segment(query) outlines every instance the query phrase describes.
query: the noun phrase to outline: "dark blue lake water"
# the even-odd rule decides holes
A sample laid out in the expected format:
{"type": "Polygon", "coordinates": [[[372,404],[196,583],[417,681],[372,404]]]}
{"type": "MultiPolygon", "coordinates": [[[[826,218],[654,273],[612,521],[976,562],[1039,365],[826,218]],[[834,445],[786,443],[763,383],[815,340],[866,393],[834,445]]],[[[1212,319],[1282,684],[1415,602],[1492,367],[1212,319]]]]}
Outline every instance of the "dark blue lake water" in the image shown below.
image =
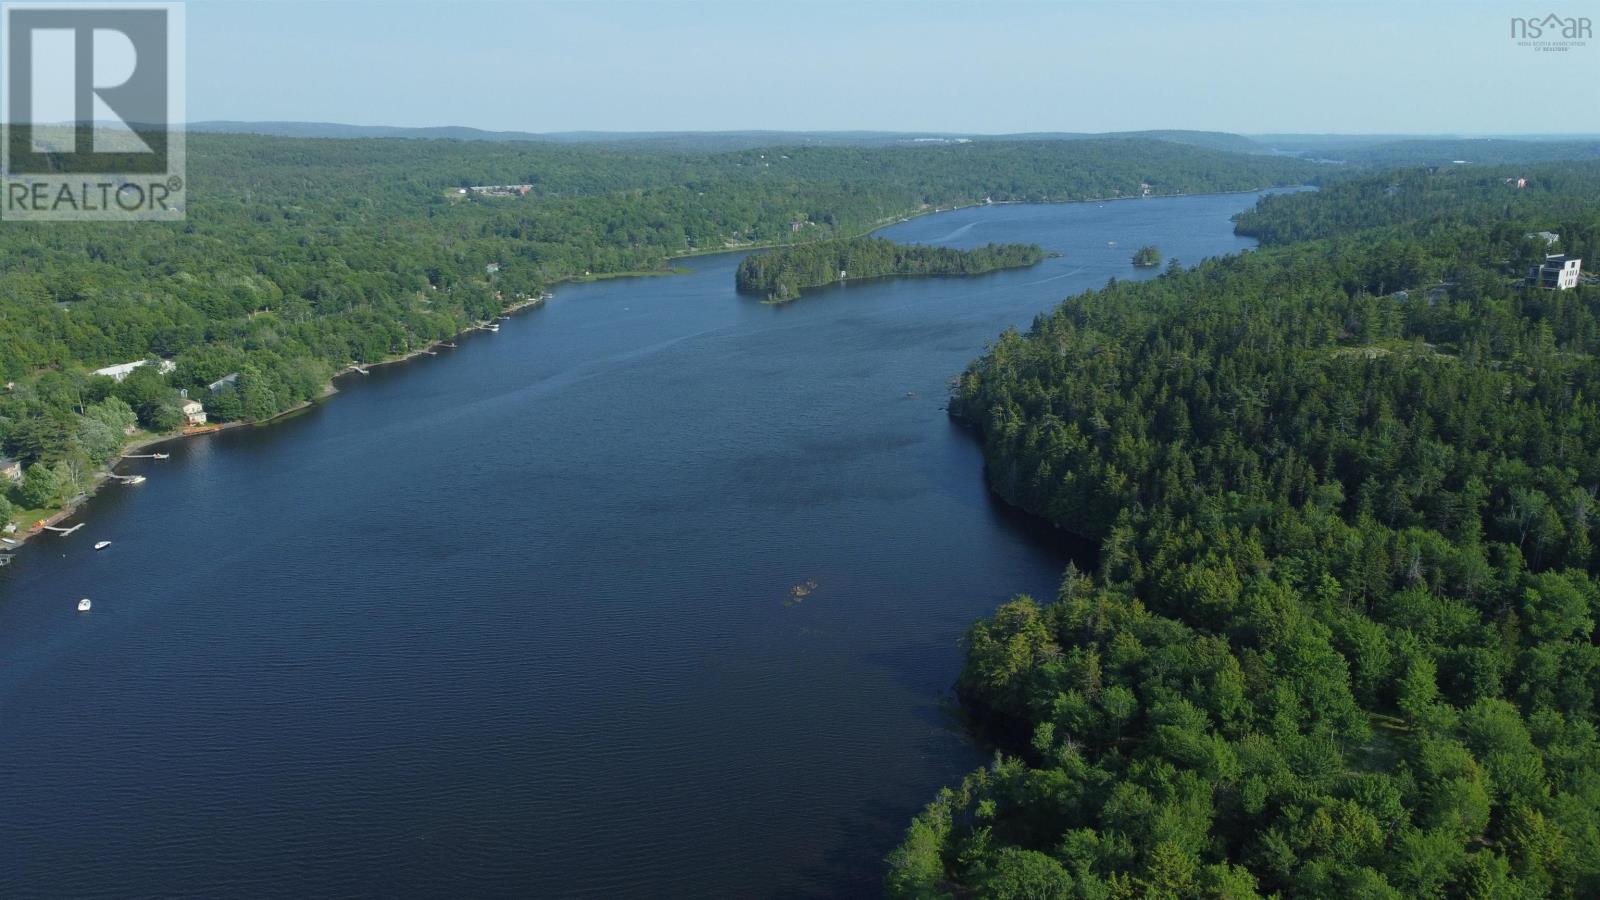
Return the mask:
{"type": "Polygon", "coordinates": [[[0,577],[0,897],[849,896],[877,893],[884,855],[933,793],[985,759],[945,708],[965,627],[1017,591],[1049,596],[1068,557],[1084,548],[990,500],[977,441],[945,417],[946,384],[1000,332],[1107,278],[1145,278],[1127,260],[1142,242],[1187,262],[1248,247],[1228,222],[1253,194],[1091,204],[978,208],[912,220],[884,230],[892,239],[960,246],[1027,240],[1063,254],[1034,268],[979,277],[851,283],[774,308],[733,293],[734,254],[688,261],[689,275],[562,286],[553,301],[434,356],[340,380],[341,395],[289,421],[170,444],[172,459],[124,464],[148,483],[107,489],[81,511],[87,526],[69,538],[37,538],[0,577]],[[812,580],[816,590],[793,604],[790,588],[812,580]]]}

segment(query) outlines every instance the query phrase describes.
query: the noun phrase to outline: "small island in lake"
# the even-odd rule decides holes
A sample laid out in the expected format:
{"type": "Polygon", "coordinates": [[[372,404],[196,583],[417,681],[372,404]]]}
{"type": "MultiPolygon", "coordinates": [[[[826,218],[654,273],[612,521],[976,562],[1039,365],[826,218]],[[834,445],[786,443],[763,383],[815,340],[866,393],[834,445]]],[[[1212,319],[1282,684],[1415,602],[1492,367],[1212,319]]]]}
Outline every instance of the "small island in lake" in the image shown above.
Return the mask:
{"type": "Polygon", "coordinates": [[[1133,255],[1133,264],[1144,269],[1162,265],[1162,251],[1152,243],[1147,243],[1133,255]]]}
{"type": "Polygon", "coordinates": [[[860,238],[816,242],[792,246],[744,258],[736,271],[736,287],[740,292],[764,294],[768,302],[785,302],[799,297],[802,290],[848,280],[888,276],[956,276],[981,274],[1001,269],[1032,266],[1047,257],[1043,248],[1033,244],[991,244],[970,250],[903,244],[880,238],[860,238]]]}
{"type": "Polygon", "coordinates": [[[1153,245],[1147,245],[1140,248],[1132,257],[1132,264],[1138,267],[1156,267],[1162,262],[1162,256],[1158,248],[1153,245]]]}

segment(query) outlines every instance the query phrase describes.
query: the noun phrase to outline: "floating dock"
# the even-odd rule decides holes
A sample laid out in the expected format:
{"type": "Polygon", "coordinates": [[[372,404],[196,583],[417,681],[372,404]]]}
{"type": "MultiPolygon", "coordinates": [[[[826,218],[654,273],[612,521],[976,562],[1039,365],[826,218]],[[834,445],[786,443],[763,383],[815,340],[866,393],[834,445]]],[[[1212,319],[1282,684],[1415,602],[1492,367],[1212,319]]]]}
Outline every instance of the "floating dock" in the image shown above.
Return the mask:
{"type": "Polygon", "coordinates": [[[86,523],[81,522],[76,525],[66,528],[48,525],[42,526],[42,530],[52,531],[63,537],[67,536],[82,528],[86,523]]]}

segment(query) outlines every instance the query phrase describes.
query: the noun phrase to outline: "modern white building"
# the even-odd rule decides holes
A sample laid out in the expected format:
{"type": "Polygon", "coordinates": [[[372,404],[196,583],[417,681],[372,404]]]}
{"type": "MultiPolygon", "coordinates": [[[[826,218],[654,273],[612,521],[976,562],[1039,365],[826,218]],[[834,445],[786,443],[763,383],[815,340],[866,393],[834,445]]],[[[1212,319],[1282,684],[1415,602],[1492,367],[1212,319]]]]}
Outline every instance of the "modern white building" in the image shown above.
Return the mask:
{"type": "Polygon", "coordinates": [[[1581,279],[1581,259],[1564,255],[1547,255],[1543,265],[1532,267],[1529,272],[1528,281],[1533,286],[1554,290],[1567,290],[1577,287],[1581,279]]]}
{"type": "MultiPolygon", "coordinates": [[[[109,377],[120,383],[134,370],[148,364],[150,360],[141,360],[104,367],[93,371],[91,375],[109,377]]],[[[165,374],[173,372],[177,365],[169,360],[156,360],[158,373],[165,374]]]]}

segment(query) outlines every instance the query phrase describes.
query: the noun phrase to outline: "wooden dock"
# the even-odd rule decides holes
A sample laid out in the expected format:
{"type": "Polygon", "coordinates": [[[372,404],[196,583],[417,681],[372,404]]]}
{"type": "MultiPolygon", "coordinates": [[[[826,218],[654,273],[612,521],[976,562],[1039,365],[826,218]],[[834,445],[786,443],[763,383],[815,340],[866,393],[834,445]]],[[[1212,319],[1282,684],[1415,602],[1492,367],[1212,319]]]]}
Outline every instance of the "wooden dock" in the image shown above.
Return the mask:
{"type": "Polygon", "coordinates": [[[67,536],[82,528],[87,523],[81,522],[73,526],[64,528],[59,526],[45,525],[40,528],[46,530],[54,532],[63,537],[67,536]]]}

